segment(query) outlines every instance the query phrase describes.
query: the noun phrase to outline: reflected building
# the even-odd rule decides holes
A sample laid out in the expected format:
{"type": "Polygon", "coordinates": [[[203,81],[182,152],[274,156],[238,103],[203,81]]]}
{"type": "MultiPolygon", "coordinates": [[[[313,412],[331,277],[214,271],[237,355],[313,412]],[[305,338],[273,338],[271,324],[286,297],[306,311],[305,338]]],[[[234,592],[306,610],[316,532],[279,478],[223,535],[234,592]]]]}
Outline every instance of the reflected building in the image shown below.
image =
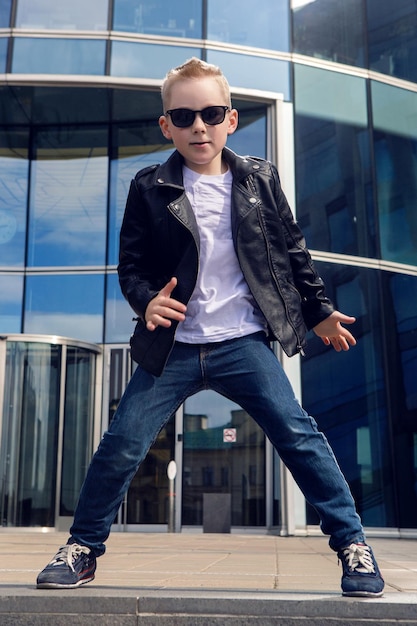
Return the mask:
{"type": "MultiPolygon", "coordinates": [[[[328,437],[350,485],[368,533],[417,537],[417,6],[406,0],[266,0],[255,12],[248,0],[186,0],[177,4],[163,0],[0,0],[0,518],[2,527],[68,528],[88,461],[116,407],[134,367],[128,349],[133,314],[120,293],[117,276],[118,238],[130,181],[139,168],[166,160],[173,148],[161,135],[157,122],[161,109],[159,88],[167,70],[194,55],[221,66],[232,87],[233,104],[240,112],[240,125],[228,144],[236,152],[267,157],[278,165],[283,185],[335,307],[358,318],[353,329],[359,344],[347,353],[334,354],[311,334],[305,357],[289,359],[276,350],[305,408],[314,416],[328,437]]],[[[114,524],[114,530],[166,530],[168,519],[168,461],[177,462],[175,529],[202,527],[204,493],[231,493],[232,527],[285,534],[319,533],[318,520],[257,426],[241,408],[209,391],[190,398],[166,426],[134,479],[114,524]],[[224,432],[232,429],[237,438],[230,441],[224,432]]]]}
{"type": "Polygon", "coordinates": [[[265,445],[263,432],[244,409],[231,409],[229,422],[216,426],[209,426],[211,420],[205,415],[184,414],[184,454],[182,512],[182,524],[203,526],[204,498],[205,494],[231,494],[231,526],[266,526],[265,515],[265,445]]]}

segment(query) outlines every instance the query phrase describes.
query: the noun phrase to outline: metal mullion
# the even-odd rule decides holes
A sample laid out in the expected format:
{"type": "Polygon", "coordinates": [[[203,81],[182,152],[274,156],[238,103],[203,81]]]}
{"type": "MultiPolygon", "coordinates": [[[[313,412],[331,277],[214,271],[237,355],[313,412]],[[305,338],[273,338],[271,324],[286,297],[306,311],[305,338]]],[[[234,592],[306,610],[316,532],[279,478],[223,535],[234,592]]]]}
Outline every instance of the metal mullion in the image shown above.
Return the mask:
{"type": "Polygon", "coordinates": [[[60,507],[61,498],[62,476],[63,446],[64,430],[65,408],[66,375],[67,367],[67,346],[63,344],[61,348],[60,371],[59,400],[58,423],[58,437],[56,463],[56,481],[55,504],[55,527],[59,529],[60,507]]]}

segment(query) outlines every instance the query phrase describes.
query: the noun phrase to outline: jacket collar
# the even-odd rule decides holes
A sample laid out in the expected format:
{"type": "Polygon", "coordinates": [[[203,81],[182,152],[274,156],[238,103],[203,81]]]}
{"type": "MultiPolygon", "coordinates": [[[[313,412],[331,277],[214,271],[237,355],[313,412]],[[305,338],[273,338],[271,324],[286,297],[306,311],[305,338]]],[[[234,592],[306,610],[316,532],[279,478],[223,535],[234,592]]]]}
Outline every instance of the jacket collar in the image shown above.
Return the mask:
{"type": "MultiPolygon", "coordinates": [[[[257,171],[262,171],[266,166],[266,162],[262,159],[246,156],[240,156],[227,147],[223,149],[222,156],[227,163],[231,171],[235,181],[239,181],[251,174],[257,171]]],[[[162,164],[156,169],[156,177],[159,184],[163,183],[174,186],[183,188],[183,184],[182,167],[184,162],[183,157],[176,149],[171,156],[162,164]]]]}

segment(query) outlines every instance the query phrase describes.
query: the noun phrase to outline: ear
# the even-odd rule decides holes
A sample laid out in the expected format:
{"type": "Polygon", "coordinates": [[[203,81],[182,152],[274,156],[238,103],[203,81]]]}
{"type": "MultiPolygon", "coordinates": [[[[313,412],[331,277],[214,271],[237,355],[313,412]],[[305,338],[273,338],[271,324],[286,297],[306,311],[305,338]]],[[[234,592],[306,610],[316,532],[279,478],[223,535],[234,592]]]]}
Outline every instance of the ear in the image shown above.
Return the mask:
{"type": "Polygon", "coordinates": [[[169,125],[167,119],[165,115],[161,115],[159,119],[159,125],[162,133],[166,139],[170,140],[173,138],[169,129],[169,125]]]}
{"type": "Polygon", "coordinates": [[[228,123],[227,132],[229,135],[234,133],[238,126],[238,112],[236,109],[232,109],[229,114],[228,119],[228,123]]]}

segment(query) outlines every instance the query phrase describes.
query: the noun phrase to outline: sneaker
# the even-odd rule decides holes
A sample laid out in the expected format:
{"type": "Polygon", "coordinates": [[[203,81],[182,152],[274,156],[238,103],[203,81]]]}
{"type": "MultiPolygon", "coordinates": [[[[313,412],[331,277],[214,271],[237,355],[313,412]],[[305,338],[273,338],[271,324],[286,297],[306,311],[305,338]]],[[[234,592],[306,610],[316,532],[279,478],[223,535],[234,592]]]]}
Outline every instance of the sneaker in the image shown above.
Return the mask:
{"type": "Polygon", "coordinates": [[[96,569],[96,557],[88,547],[80,545],[74,542],[62,546],[54,557],[50,562],[39,574],[37,580],[37,588],[45,589],[62,588],[75,588],[80,586],[93,580],[95,576],[94,573],[96,569]]]}
{"type": "Polygon", "coordinates": [[[363,543],[352,543],[348,547],[341,549],[338,553],[338,559],[342,562],[343,572],[341,584],[342,588],[342,595],[347,596],[372,597],[378,597],[383,596],[384,582],[373,554],[371,547],[363,543]]]}

